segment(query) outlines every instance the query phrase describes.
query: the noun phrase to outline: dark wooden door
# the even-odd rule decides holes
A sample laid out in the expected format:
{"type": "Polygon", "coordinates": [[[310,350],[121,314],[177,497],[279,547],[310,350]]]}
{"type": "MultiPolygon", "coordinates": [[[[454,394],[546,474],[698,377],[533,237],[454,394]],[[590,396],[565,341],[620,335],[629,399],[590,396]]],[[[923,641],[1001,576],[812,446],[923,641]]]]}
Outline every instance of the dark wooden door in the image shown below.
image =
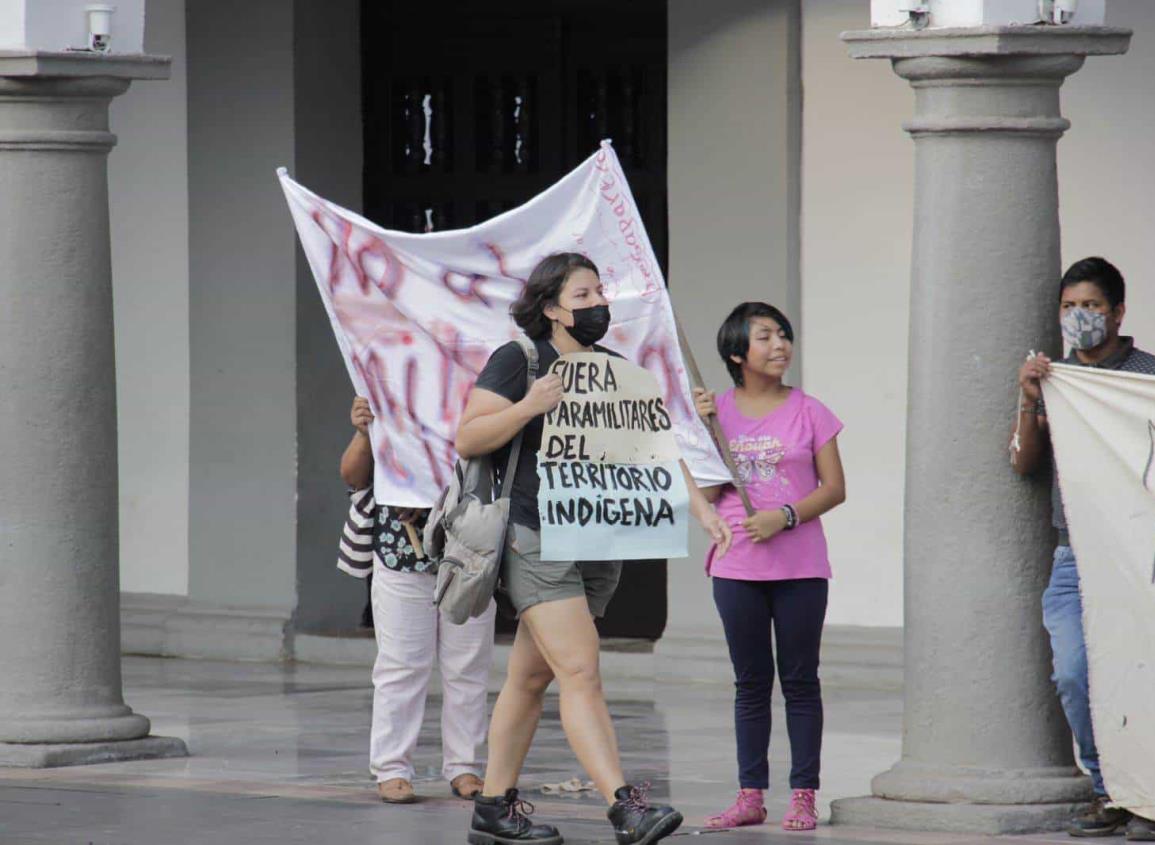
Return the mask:
{"type": "MultiPolygon", "coordinates": [[[[362,52],[365,142],[364,202],[366,216],[385,227],[415,232],[467,227],[528,201],[595,152],[601,138],[612,138],[663,270],[667,257],[666,156],[666,10],[664,0],[511,0],[481,3],[462,0],[362,0],[362,52]]],[[[616,596],[601,627],[604,636],[658,639],[666,621],[666,563],[627,564],[616,596]]]]}

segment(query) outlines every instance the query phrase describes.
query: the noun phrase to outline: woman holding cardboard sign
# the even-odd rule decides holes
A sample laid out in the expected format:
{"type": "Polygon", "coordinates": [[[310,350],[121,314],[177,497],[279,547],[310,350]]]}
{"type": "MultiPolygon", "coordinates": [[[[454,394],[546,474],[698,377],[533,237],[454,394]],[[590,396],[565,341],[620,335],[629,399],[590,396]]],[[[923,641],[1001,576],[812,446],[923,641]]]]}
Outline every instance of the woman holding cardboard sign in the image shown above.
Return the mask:
{"type": "MultiPolygon", "coordinates": [[[[517,342],[498,348],[482,371],[468,400],[456,438],[456,447],[463,459],[494,452],[494,466],[504,467],[511,440],[524,429],[523,444],[512,487],[509,532],[500,580],[520,619],[509,661],[507,677],[491,717],[485,790],[476,798],[469,839],[475,845],[499,843],[561,843],[561,837],[553,826],[532,824],[526,816],[533,809],[518,799],[517,780],[541,715],[544,691],[556,677],[559,683],[561,718],[570,746],[610,806],[608,814],[620,845],[654,842],[672,833],[683,819],[672,807],[649,804],[645,789],[629,785],[622,774],[615,732],[602,690],[598,665],[599,641],[593,618],[603,615],[617,585],[621,563],[614,561],[543,561],[540,556],[537,455],[543,431],[543,417],[563,400],[563,380],[556,374],[543,375],[526,391],[527,362],[517,342]]],[[[595,264],[576,252],[550,255],[538,264],[511,312],[518,325],[535,342],[542,374],[563,354],[593,351],[615,354],[596,345],[610,327],[610,311],[595,264]]],[[[730,542],[730,530],[690,480],[691,511],[724,551],[730,542]]]]}

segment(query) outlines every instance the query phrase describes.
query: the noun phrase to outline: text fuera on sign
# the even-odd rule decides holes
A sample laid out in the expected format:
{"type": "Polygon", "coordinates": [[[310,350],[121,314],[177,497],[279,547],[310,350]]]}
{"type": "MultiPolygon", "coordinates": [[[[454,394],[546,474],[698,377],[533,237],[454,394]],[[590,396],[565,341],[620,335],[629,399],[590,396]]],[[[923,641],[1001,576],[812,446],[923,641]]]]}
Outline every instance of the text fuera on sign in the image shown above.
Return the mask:
{"type": "Polygon", "coordinates": [[[671,420],[654,375],[638,366],[603,353],[580,353],[561,356],[550,370],[562,379],[563,399],[546,417],[538,462],[540,504],[543,560],[627,560],[685,556],[687,552],[689,501],[671,420]]]}

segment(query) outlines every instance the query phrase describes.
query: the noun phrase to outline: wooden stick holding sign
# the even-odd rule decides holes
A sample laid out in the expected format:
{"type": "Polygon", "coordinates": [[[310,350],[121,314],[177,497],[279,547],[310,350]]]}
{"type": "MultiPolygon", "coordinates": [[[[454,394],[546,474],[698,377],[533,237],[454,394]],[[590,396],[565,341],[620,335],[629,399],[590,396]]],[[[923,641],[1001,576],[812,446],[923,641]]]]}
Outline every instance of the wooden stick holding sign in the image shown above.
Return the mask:
{"type": "Polygon", "coordinates": [[[396,513],[396,518],[403,525],[417,559],[422,560],[426,557],[421,538],[421,533],[416,526],[418,522],[427,511],[419,508],[399,508],[396,513]]]}
{"type": "MultiPolygon", "coordinates": [[[[735,462],[731,453],[727,439],[722,431],[716,414],[711,414],[706,420],[707,427],[723,461],[731,475],[731,482],[740,496],[747,516],[753,516],[756,511],[752,504],[743,482],[739,478],[735,462]]],[[[706,389],[698,366],[684,333],[683,327],[675,311],[674,318],[681,352],[689,373],[692,387],[706,389]]]]}
{"type": "Polygon", "coordinates": [[[425,559],[425,554],[422,542],[413,522],[414,521],[404,521],[403,523],[417,559],[425,559]]]}

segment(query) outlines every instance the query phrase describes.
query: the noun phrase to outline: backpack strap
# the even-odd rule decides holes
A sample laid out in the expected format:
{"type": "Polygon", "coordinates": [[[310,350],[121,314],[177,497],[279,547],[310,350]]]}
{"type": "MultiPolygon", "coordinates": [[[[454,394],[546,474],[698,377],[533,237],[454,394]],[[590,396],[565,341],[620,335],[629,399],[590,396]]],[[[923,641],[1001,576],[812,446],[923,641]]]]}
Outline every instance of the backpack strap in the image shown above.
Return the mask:
{"type": "MultiPolygon", "coordinates": [[[[524,433],[524,427],[515,437],[511,444],[509,456],[503,477],[500,494],[500,498],[506,498],[511,494],[513,480],[517,469],[524,433]]],[[[535,343],[524,335],[518,335],[517,342],[527,360],[526,395],[536,380],[539,364],[537,351],[535,343]]]]}

